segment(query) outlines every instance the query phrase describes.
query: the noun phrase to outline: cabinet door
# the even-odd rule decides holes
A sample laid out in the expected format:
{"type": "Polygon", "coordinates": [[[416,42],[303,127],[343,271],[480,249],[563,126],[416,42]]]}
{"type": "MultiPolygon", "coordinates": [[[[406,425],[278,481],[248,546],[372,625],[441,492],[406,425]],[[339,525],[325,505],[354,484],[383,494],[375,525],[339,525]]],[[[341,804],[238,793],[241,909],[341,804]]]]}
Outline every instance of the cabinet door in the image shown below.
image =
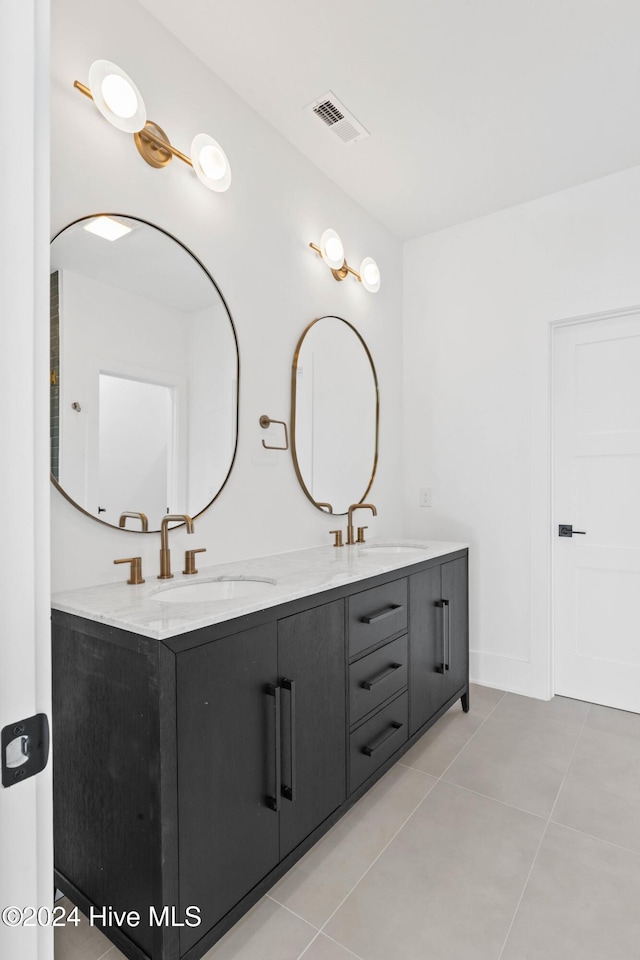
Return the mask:
{"type": "Polygon", "coordinates": [[[410,607],[409,630],[410,692],[410,708],[409,731],[411,736],[431,717],[445,700],[443,665],[444,658],[443,611],[439,605],[442,598],[440,565],[409,576],[409,601],[410,607]]]}
{"type": "Polygon", "coordinates": [[[415,733],[451,697],[468,682],[468,631],[467,560],[463,557],[410,576],[410,615],[409,638],[410,662],[410,734],[415,733]]]}
{"type": "Polygon", "coordinates": [[[276,623],[271,623],[183,652],[177,656],[178,775],[180,911],[191,905],[201,907],[201,926],[180,930],[180,954],[185,952],[278,863],[278,815],[269,806],[269,796],[275,796],[276,701],[266,684],[276,682],[277,646],[276,623]]]}
{"type": "Polygon", "coordinates": [[[463,557],[442,564],[442,598],[448,601],[448,669],[445,674],[445,700],[453,695],[468,682],[468,588],[467,559],[463,557]]]}
{"type": "Polygon", "coordinates": [[[281,620],[278,624],[278,673],[281,690],[282,757],[282,793],[280,831],[280,856],[284,857],[344,801],[346,794],[346,667],[344,624],[344,602],[340,600],[281,620]]]}

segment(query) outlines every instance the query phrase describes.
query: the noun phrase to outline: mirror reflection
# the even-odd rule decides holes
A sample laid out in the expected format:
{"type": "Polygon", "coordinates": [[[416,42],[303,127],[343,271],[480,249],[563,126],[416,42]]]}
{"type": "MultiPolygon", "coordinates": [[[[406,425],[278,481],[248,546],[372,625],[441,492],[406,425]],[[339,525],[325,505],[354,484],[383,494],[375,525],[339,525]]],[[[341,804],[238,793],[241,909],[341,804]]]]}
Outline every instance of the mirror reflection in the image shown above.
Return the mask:
{"type": "Polygon", "coordinates": [[[149,530],[158,530],[166,512],[197,516],[216,498],[227,480],[234,461],[237,441],[239,360],[235,330],[228,308],[213,278],[186,247],[163,230],[137,218],[113,214],[108,219],[128,230],[113,240],[89,228],[109,226],[104,216],[80,219],[60,232],[51,243],[51,475],[61,492],[83,512],[112,526],[143,530],[143,519],[122,514],[145,514],[149,530]]]}
{"type": "Polygon", "coordinates": [[[343,318],[326,316],[313,321],[302,334],[295,353],[292,374],[292,449],[295,469],[302,488],[314,505],[328,513],[345,514],[350,504],[364,500],[373,482],[378,456],[379,395],[376,371],[367,345],[356,329],[343,318]]]}

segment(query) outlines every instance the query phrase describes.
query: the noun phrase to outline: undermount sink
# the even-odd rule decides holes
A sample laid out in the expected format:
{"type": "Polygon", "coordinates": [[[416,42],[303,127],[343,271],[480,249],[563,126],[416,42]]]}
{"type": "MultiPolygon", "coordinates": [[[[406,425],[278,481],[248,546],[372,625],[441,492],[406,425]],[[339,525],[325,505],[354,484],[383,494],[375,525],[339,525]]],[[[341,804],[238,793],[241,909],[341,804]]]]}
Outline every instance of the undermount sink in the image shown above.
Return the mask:
{"type": "Polygon", "coordinates": [[[268,593],[278,582],[274,580],[265,578],[245,578],[222,577],[212,580],[201,581],[173,586],[164,589],[154,595],[153,600],[165,603],[215,602],[253,597],[268,593]]]}
{"type": "Polygon", "coordinates": [[[417,552],[424,552],[425,547],[406,544],[382,544],[374,544],[361,548],[361,554],[365,554],[370,553],[375,554],[379,554],[383,553],[393,555],[398,555],[409,554],[417,552]]]}

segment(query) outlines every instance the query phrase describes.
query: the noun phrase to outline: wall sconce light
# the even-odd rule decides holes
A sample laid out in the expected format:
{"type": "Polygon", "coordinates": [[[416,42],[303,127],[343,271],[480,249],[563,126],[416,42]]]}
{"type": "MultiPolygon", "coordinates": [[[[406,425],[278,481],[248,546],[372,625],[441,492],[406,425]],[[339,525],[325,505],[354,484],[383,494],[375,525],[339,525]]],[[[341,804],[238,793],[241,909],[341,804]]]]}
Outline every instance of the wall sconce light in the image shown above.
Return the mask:
{"type": "Polygon", "coordinates": [[[134,82],[119,66],[107,60],[97,60],[91,66],[89,72],[89,87],[76,80],[73,86],[93,101],[100,112],[113,126],[125,132],[132,133],[139,153],[148,164],[155,168],[165,167],[175,156],[191,167],[200,181],[211,190],[222,192],[229,188],[231,180],[230,164],[223,149],[216,140],[205,134],[198,134],[192,141],[189,156],[176,149],[160,126],[147,119],[146,110],[142,97],[134,82]]]}
{"type": "Polygon", "coordinates": [[[362,262],[359,273],[348,264],[344,256],[344,247],[338,234],[333,229],[328,229],[323,232],[320,241],[320,246],[313,243],[308,244],[320,257],[330,269],[335,279],[339,281],[344,280],[349,273],[356,277],[366,290],[373,293],[377,292],[380,287],[380,271],[375,261],[370,257],[366,257],[362,262]]]}

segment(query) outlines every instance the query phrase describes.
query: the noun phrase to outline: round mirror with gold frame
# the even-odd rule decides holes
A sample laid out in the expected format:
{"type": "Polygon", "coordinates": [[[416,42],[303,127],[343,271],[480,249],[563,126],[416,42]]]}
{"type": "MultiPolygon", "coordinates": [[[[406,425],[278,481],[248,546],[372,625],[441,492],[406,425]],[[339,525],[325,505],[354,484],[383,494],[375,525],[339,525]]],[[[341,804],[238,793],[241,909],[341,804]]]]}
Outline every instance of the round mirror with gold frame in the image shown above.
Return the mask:
{"type": "Polygon", "coordinates": [[[345,514],[351,504],[364,501],[372,486],[378,462],[379,393],[376,370],[367,344],[353,325],[338,316],[322,316],[308,325],[297,344],[292,365],[291,440],[293,461],[297,476],[304,493],[317,508],[327,513],[345,514]]]}
{"type": "Polygon", "coordinates": [[[129,215],[99,214],[77,220],[60,231],[51,242],[51,479],[60,492],[82,512],[113,527],[155,531],[166,513],[198,516],[218,497],[230,474],[236,456],[238,429],[239,356],[236,332],[227,304],[217,284],[202,262],[180,241],[159,226],[129,215]]]}

